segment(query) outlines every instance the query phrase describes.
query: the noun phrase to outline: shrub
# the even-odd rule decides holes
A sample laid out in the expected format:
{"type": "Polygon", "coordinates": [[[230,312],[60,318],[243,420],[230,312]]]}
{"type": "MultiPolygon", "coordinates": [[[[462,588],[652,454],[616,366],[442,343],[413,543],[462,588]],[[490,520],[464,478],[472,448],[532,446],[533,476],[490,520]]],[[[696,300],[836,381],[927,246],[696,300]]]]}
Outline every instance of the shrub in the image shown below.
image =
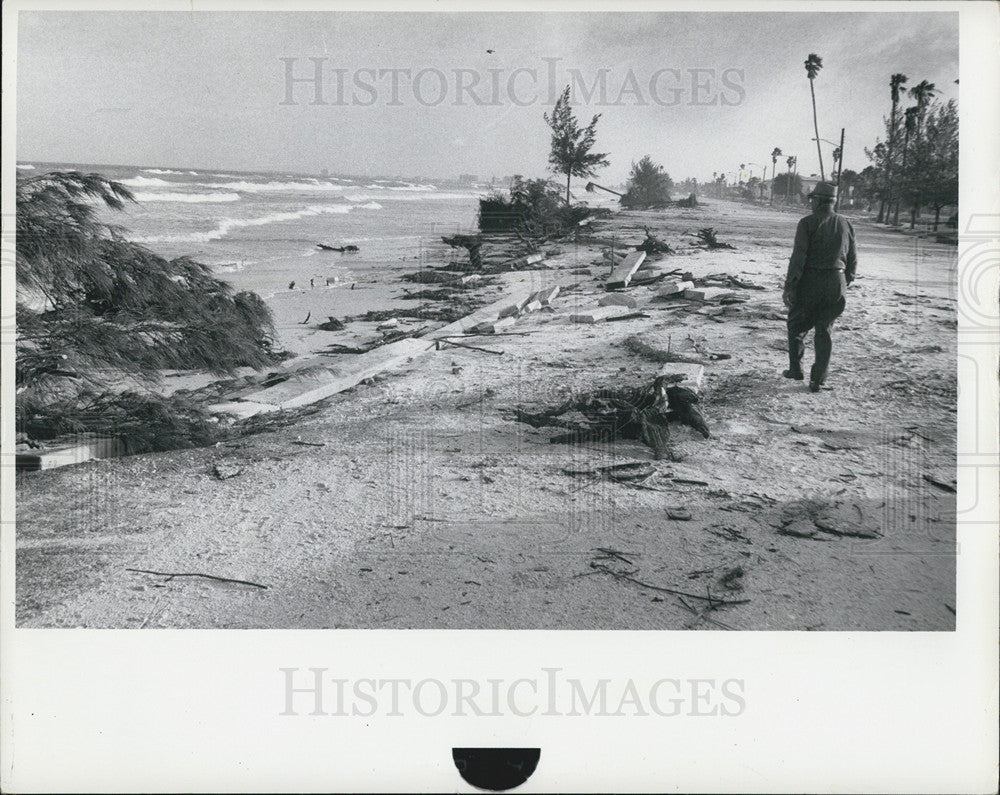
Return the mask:
{"type": "Polygon", "coordinates": [[[669,175],[647,155],[633,165],[627,185],[627,191],[620,201],[623,207],[636,209],[662,207],[671,203],[670,192],[674,186],[669,175]]]}
{"type": "Polygon", "coordinates": [[[507,195],[499,191],[494,191],[479,201],[479,229],[484,232],[515,232],[538,238],[569,231],[592,212],[586,205],[566,205],[562,200],[559,191],[546,179],[525,180],[517,175],[513,180],[507,195]]]}

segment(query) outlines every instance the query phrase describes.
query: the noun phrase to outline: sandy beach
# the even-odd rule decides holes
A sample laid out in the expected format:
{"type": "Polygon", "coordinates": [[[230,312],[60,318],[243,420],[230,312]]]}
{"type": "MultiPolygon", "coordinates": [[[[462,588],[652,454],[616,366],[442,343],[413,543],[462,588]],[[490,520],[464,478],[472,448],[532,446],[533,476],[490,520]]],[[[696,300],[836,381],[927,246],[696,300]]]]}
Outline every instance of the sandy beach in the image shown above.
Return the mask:
{"type": "MultiPolygon", "coordinates": [[[[468,338],[467,343],[503,354],[444,345],[320,403],[286,427],[208,448],[112,459],[19,476],[17,620],[21,626],[137,627],[520,628],[810,630],[949,630],[955,623],[955,248],[855,220],[861,265],[836,330],[829,388],[817,394],[779,376],[786,362],[781,286],[798,212],[711,199],[700,208],[617,213],[545,260],[545,268],[509,272],[471,294],[483,304],[525,288],[559,284],[564,289],[549,308],[520,316],[505,336],[468,338]],[[552,430],[514,421],[513,407],[541,408],[593,387],[639,385],[653,379],[661,365],[624,348],[624,339],[638,334],[650,344],[705,361],[700,407],[712,432],[708,440],[681,425],[671,431],[679,461],[658,460],[639,442],[551,444],[552,430]],[[609,270],[600,253],[609,239],[634,247],[647,228],[676,249],[651,267],[727,275],[765,288],[736,290],[742,302],[724,305],[654,299],[657,284],[627,288],[645,317],[589,325],[570,322],[570,315],[598,305],[609,270]],[[635,461],[653,470],[640,485],[602,477],[598,468],[635,461]],[[692,244],[694,230],[709,225],[734,249],[709,251],[692,244]],[[128,569],[202,573],[251,583],[137,573],[128,569]],[[811,532],[795,533],[804,517],[811,532]]],[[[342,332],[317,331],[314,321],[396,307],[447,306],[447,302],[405,300],[404,290],[419,288],[387,277],[278,293],[271,300],[281,343],[297,357],[290,364],[349,358],[323,355],[328,346],[376,339],[378,322],[355,322],[342,332]]],[[[462,254],[443,247],[424,264],[441,267],[462,254]]],[[[401,328],[429,325],[404,319],[401,328]]]]}

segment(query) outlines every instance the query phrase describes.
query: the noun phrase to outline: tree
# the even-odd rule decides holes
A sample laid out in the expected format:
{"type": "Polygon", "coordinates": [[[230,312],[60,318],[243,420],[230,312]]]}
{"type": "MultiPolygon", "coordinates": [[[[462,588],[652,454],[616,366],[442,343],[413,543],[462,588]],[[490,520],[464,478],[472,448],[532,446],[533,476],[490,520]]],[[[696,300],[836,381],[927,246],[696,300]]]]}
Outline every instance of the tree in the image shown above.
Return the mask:
{"type": "Polygon", "coordinates": [[[609,165],[606,153],[597,153],[591,152],[596,140],[596,126],[601,114],[594,115],[589,125],[581,129],[577,120],[573,114],[569,102],[571,88],[568,84],[554,106],[551,116],[547,113],[542,115],[552,132],[549,162],[554,173],[564,173],[566,177],[566,204],[570,204],[570,181],[572,176],[583,177],[594,176],[597,168],[609,165]]]}
{"type": "Polygon", "coordinates": [[[897,118],[900,90],[908,80],[907,76],[900,73],[894,73],[890,79],[890,86],[892,106],[889,124],[889,130],[887,160],[887,180],[888,184],[887,197],[880,206],[877,222],[882,222],[884,215],[883,211],[887,203],[891,208],[894,194],[893,175],[893,158],[895,142],[897,131],[897,118]]]}
{"type": "Polygon", "coordinates": [[[782,157],[782,152],[780,148],[776,147],[772,151],[771,155],[772,163],[772,169],[771,192],[769,204],[773,205],[774,189],[774,185],[776,170],[776,165],[778,158],[782,157]]]}
{"type": "Polygon", "coordinates": [[[792,183],[791,178],[792,167],[797,167],[797,157],[793,156],[789,156],[786,161],[787,168],[788,170],[786,180],[784,183],[785,190],[784,192],[786,204],[790,201],[790,194],[789,187],[792,183]]]}
{"type": "Polygon", "coordinates": [[[941,208],[958,203],[959,183],[958,160],[959,150],[957,105],[953,99],[930,114],[927,121],[926,135],[927,143],[927,160],[924,165],[926,198],[935,211],[934,230],[938,230],[941,208]]]}
{"type": "MultiPolygon", "coordinates": [[[[58,413],[57,406],[114,406],[127,413],[123,393],[133,387],[145,389],[157,383],[161,369],[206,369],[223,374],[242,366],[261,367],[272,362],[273,325],[269,309],[255,293],[235,292],[204,265],[185,257],[169,261],[126,239],[119,228],[98,222],[99,205],[118,211],[135,198],[124,186],[98,175],[73,172],[51,172],[18,180],[16,188],[17,414],[22,426],[45,412],[58,413]]],[[[132,402],[149,413],[156,401],[147,396],[132,402]]],[[[93,409],[81,429],[100,422],[93,409]]]]}
{"type": "MultiPolygon", "coordinates": [[[[905,132],[901,173],[904,185],[903,190],[912,185],[912,180],[907,168],[908,153],[910,148],[909,144],[911,136],[913,136],[917,129],[917,117],[919,110],[917,106],[912,106],[904,111],[904,128],[905,132]]],[[[901,197],[898,197],[895,208],[893,224],[898,226],[901,197]]]]}
{"type": "Polygon", "coordinates": [[[819,136],[814,87],[814,80],[818,74],[822,67],[822,59],[817,55],[812,52],[804,63],[810,85],[816,142],[820,168],[821,179],[825,181],[825,176],[819,136]]]}
{"type": "Polygon", "coordinates": [[[786,197],[786,203],[792,195],[799,196],[801,195],[803,187],[801,175],[793,174],[789,171],[778,175],[774,180],[775,184],[774,189],[786,197]]]}
{"type": "Polygon", "coordinates": [[[623,207],[635,208],[640,207],[658,207],[671,203],[670,193],[674,185],[669,175],[664,171],[662,166],[654,162],[648,154],[636,163],[633,163],[628,181],[626,194],[620,200],[623,207]]]}

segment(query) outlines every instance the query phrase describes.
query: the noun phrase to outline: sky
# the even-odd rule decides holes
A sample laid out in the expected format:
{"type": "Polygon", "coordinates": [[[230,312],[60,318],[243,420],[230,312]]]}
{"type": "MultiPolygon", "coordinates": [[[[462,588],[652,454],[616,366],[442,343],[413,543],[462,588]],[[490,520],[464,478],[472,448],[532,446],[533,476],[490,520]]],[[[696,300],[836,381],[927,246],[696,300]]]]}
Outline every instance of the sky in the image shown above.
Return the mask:
{"type": "MultiPolygon", "coordinates": [[[[897,71],[908,76],[910,87],[925,79],[937,85],[942,100],[958,98],[958,15],[954,13],[481,13],[21,11],[18,24],[17,160],[213,169],[391,176],[541,176],[548,168],[549,132],[543,117],[565,84],[573,87],[573,108],[584,124],[598,112],[596,151],[607,153],[610,163],[597,177],[611,185],[626,179],[631,163],[648,154],[675,178],[711,179],[713,172],[735,172],[742,163],[759,176],[775,147],[798,158],[798,171],[807,175],[819,171],[805,58],[815,52],[824,60],[815,84],[820,137],[835,142],[846,128],[845,167],[860,170],[868,164],[863,148],[874,144],[890,108],[889,77],[897,71]]],[[[828,172],[833,144],[821,143],[828,172]]]]}

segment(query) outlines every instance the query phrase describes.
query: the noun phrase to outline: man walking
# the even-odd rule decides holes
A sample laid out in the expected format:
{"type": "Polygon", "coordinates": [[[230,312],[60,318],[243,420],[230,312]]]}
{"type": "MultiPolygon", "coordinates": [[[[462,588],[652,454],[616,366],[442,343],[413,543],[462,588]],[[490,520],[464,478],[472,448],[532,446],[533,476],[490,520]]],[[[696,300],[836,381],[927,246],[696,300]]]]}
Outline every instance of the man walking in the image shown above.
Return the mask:
{"type": "Polygon", "coordinates": [[[813,212],[799,221],[784,287],[783,300],[789,311],[787,322],[789,359],[790,367],[782,373],[786,378],[804,380],[802,365],[805,337],[810,329],[815,329],[815,359],[811,369],[809,389],[816,393],[825,381],[832,350],[831,328],[846,306],[846,287],[854,280],[857,264],[854,229],[847,220],[833,211],[837,188],[832,183],[819,182],[809,196],[813,212]]]}

